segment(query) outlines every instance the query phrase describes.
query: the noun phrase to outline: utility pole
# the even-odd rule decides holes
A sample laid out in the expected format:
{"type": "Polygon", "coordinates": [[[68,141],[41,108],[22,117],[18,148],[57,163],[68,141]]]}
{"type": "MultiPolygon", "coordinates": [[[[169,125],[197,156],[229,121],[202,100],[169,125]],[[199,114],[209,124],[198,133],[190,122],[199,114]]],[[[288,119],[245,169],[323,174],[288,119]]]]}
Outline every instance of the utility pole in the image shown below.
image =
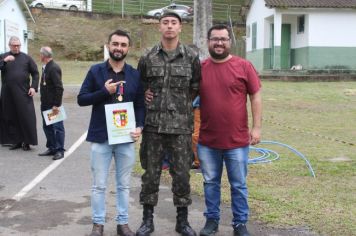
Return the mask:
{"type": "Polygon", "coordinates": [[[212,25],[212,0],[194,0],[194,11],[193,34],[193,42],[200,50],[199,49],[200,54],[200,58],[203,59],[207,58],[209,55],[207,45],[207,34],[208,30],[212,25]]]}

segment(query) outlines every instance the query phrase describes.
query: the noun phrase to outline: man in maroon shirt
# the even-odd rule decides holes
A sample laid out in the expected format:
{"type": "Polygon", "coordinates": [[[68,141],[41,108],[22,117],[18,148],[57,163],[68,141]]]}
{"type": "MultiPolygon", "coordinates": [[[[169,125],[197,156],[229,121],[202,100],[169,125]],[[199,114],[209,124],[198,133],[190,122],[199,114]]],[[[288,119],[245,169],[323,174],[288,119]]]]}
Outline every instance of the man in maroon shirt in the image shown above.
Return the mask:
{"type": "Polygon", "coordinates": [[[232,224],[235,236],[249,236],[246,226],[248,219],[249,209],[247,199],[248,195],[246,181],[249,149],[249,145],[254,145],[260,142],[261,134],[261,126],[262,106],[260,90],[261,86],[259,78],[253,66],[249,61],[230,54],[231,40],[231,31],[226,25],[214,25],[208,32],[208,44],[210,57],[202,62],[202,79],[200,85],[200,99],[201,123],[198,147],[198,155],[204,179],[204,188],[206,209],[204,213],[206,224],[200,232],[201,236],[211,236],[217,231],[220,218],[221,179],[224,163],[226,168],[231,189],[231,205],[233,216],[232,224]],[[250,130],[248,126],[247,95],[250,99],[252,115],[252,126],[250,130]]]}

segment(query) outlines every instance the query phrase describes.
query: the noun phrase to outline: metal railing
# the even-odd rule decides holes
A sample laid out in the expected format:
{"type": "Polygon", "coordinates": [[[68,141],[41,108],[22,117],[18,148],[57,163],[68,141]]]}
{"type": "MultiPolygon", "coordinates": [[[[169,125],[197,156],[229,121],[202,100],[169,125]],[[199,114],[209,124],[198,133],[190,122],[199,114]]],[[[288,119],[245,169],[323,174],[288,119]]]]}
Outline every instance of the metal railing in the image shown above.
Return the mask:
{"type": "MultiPolygon", "coordinates": [[[[161,8],[167,6],[172,3],[185,5],[193,7],[195,1],[191,0],[127,0],[91,0],[92,6],[85,9],[91,9],[95,13],[107,13],[121,15],[122,17],[129,16],[138,16],[143,17],[147,16],[147,12],[151,10],[161,8]]],[[[236,0],[236,2],[241,4],[234,4],[234,5],[222,3],[222,0],[212,1],[213,20],[220,22],[228,22],[231,17],[234,24],[244,24],[243,19],[240,15],[240,10],[243,4],[243,0],[236,0]]],[[[90,3],[87,0],[83,0],[84,4],[90,3]]],[[[29,5],[32,1],[30,0],[25,0],[29,5]]],[[[64,0],[52,0],[55,1],[66,1],[64,0]]]]}

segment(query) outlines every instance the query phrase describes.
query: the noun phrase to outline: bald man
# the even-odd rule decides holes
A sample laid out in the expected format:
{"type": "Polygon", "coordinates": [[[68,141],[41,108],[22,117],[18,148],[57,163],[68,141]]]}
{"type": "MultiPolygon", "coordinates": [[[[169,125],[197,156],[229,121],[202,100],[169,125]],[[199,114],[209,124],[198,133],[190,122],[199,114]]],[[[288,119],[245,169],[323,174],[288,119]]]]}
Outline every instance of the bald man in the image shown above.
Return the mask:
{"type": "MultiPolygon", "coordinates": [[[[53,57],[52,48],[45,46],[40,49],[40,59],[43,64],[42,69],[42,74],[40,84],[41,106],[41,111],[52,109],[53,114],[57,114],[59,112],[59,108],[62,104],[63,89],[61,68],[53,60],[52,55],[53,57]]],[[[43,117],[43,129],[47,140],[46,144],[47,150],[39,154],[39,156],[53,156],[52,159],[54,160],[58,160],[64,157],[64,147],[65,131],[63,121],[58,122],[47,126],[43,117]]]]}

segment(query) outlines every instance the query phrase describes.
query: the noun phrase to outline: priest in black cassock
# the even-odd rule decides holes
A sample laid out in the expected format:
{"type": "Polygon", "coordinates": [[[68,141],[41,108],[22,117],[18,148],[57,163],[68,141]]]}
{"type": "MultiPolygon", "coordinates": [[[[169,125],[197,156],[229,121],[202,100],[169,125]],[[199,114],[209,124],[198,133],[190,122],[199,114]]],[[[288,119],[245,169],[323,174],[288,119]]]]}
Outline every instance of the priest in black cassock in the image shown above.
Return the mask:
{"type": "Polygon", "coordinates": [[[12,36],[9,41],[10,51],[0,55],[0,67],[2,78],[0,111],[1,119],[1,136],[0,140],[2,144],[11,144],[10,150],[21,148],[26,151],[30,149],[30,145],[38,145],[36,123],[36,117],[33,98],[38,89],[39,79],[39,73],[36,64],[32,58],[26,54],[20,51],[21,43],[20,39],[16,36],[12,36]]]}

